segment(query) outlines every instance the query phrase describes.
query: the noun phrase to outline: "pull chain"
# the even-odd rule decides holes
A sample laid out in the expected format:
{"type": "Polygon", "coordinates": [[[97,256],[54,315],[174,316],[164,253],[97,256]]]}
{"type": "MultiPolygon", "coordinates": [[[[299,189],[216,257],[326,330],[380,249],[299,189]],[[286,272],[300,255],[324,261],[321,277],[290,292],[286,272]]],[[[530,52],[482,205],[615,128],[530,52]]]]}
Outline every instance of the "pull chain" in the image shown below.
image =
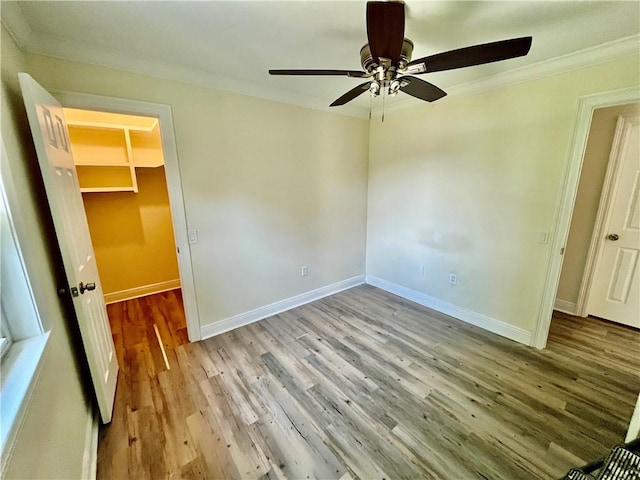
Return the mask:
{"type": "Polygon", "coordinates": [[[387,90],[383,88],[382,91],[382,123],[384,123],[385,115],[385,97],[386,99],[385,90],[387,90]]]}

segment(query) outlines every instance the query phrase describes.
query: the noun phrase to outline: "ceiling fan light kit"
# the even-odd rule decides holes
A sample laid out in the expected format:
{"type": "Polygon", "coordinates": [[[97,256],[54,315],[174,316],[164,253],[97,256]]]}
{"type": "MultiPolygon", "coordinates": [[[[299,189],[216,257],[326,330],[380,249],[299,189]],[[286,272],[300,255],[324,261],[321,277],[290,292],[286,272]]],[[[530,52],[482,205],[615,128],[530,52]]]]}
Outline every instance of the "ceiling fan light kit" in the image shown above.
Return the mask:
{"type": "Polygon", "coordinates": [[[367,78],[367,82],[358,85],[334,101],[330,106],[344,105],[367,91],[374,97],[385,95],[394,96],[400,91],[424,101],[433,102],[443,97],[447,94],[437,86],[413,76],[433,72],[449,70],[495,62],[527,55],[531,47],[533,37],[529,36],[499,41],[457,49],[417,59],[411,61],[414,45],[412,41],[404,37],[405,19],[404,3],[400,1],[368,1],[366,10],[367,42],[360,50],[361,64],[363,71],[349,70],[269,70],[270,75],[304,75],[345,76],[355,78],[367,78]]]}

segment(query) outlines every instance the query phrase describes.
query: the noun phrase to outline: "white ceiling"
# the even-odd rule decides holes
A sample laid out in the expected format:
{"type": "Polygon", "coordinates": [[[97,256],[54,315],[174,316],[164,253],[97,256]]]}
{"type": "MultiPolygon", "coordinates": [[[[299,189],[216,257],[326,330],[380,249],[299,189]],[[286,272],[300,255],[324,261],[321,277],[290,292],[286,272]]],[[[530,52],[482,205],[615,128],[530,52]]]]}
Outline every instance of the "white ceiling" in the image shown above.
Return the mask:
{"type": "MultiPolygon", "coordinates": [[[[29,1],[9,2],[2,0],[2,20],[27,51],[139,72],[317,108],[326,108],[330,102],[361,82],[357,79],[334,77],[272,77],[266,72],[270,68],[313,68],[360,69],[359,50],[366,42],[365,1],[212,1],[144,2],[122,1],[29,1]]],[[[405,35],[415,43],[414,58],[475,44],[528,35],[534,36],[529,56],[487,65],[421,76],[446,90],[513,70],[523,71],[529,66],[623,39],[629,54],[629,44],[640,52],[640,1],[510,1],[506,2],[418,1],[407,0],[405,35]]],[[[368,115],[370,101],[367,94],[346,106],[336,108],[347,114],[368,115]]],[[[410,105],[421,102],[405,95],[386,100],[410,105]]]]}

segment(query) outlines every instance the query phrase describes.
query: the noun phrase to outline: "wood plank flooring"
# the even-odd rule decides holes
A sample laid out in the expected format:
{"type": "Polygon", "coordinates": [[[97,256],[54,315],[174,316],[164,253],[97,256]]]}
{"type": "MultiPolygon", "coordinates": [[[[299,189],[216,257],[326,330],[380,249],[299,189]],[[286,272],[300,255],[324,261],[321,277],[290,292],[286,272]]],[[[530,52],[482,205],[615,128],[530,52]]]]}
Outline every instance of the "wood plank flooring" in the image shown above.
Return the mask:
{"type": "Polygon", "coordinates": [[[553,319],[547,350],[539,351],[513,342],[402,299],[370,286],[361,286],[205,341],[187,344],[179,290],[108,306],[121,369],[112,424],[101,427],[98,454],[98,479],[220,478],[427,479],[505,479],[558,478],[572,466],[600,458],[623,439],[640,387],[640,332],[595,319],[578,319],[559,314],[553,319]],[[152,324],[156,323],[168,358],[168,370],[152,324]]]}

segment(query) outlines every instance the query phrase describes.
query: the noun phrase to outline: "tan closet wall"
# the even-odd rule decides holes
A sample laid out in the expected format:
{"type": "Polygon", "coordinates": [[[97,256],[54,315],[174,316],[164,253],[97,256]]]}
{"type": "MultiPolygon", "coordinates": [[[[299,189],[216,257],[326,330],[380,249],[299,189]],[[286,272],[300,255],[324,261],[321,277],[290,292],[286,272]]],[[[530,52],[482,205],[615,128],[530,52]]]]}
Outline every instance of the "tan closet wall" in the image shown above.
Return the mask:
{"type": "Polygon", "coordinates": [[[166,186],[164,167],[141,169],[137,171],[139,193],[118,192],[112,193],[95,193],[83,194],[86,212],[105,298],[109,302],[180,286],[174,236],[166,186]]]}
{"type": "Polygon", "coordinates": [[[180,286],[173,228],[168,195],[159,129],[155,119],[147,125],[133,121],[136,117],[113,119],[114,128],[103,128],[109,119],[100,113],[95,121],[75,111],[65,111],[69,124],[71,143],[79,174],[84,204],[103,290],[107,303],[153,293],[180,286]]]}

